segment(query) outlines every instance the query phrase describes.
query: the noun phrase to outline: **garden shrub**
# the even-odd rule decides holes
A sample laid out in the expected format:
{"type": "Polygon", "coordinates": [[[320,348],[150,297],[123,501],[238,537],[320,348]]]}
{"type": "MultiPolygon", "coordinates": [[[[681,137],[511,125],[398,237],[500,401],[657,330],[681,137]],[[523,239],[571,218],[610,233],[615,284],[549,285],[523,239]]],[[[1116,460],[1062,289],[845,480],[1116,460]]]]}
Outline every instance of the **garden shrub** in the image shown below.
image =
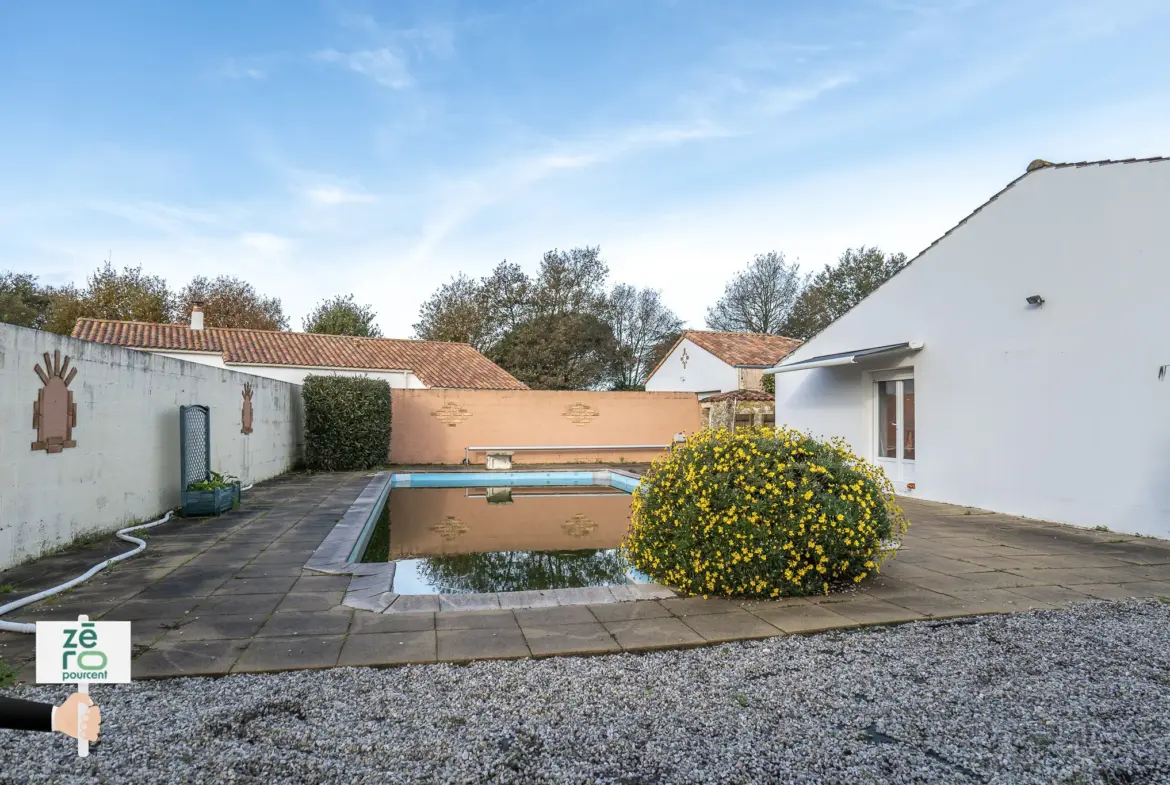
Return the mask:
{"type": "Polygon", "coordinates": [[[388,460],[391,425],[391,389],[386,381],[360,377],[311,375],[304,380],[302,387],[305,422],[305,466],[311,470],[364,470],[387,464],[388,460]]]}
{"type": "Polygon", "coordinates": [[[883,541],[899,541],[908,523],[893,498],[891,485],[881,469],[851,453],[844,441],[821,442],[791,429],[743,428],[732,432],[722,428],[704,429],[672,452],[655,460],[635,492],[632,504],[632,524],[622,548],[628,560],[640,571],[659,582],[691,594],[772,597],[826,593],[835,586],[859,582],[875,571],[889,550],[883,541]]]}

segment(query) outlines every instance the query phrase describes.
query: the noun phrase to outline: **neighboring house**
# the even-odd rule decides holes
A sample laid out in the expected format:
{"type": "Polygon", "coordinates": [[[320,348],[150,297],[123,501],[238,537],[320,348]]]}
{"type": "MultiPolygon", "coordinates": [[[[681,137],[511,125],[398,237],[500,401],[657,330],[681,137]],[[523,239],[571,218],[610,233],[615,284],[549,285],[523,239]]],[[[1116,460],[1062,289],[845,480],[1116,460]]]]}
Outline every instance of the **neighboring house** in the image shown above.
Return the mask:
{"type": "Polygon", "coordinates": [[[1170,158],[1133,161],[1054,164],[1038,161],[874,292],[775,367],[777,420],[820,436],[845,438],[859,455],[880,463],[902,494],[1041,519],[1165,537],[1170,536],[1170,247],[1170,158]]]}
{"type": "Polygon", "coordinates": [[[767,334],[687,330],[648,376],[644,386],[647,391],[684,391],[697,393],[701,399],[714,394],[739,390],[762,390],[762,375],[764,370],[773,366],[800,346],[800,340],[767,334]]]}
{"type": "Polygon", "coordinates": [[[78,319],[72,334],[74,338],[116,345],[299,384],[310,374],[360,376],[387,380],[393,388],[527,389],[525,385],[470,346],[460,343],[357,337],[247,329],[203,327],[203,313],[199,307],[193,309],[190,325],[78,319]]]}

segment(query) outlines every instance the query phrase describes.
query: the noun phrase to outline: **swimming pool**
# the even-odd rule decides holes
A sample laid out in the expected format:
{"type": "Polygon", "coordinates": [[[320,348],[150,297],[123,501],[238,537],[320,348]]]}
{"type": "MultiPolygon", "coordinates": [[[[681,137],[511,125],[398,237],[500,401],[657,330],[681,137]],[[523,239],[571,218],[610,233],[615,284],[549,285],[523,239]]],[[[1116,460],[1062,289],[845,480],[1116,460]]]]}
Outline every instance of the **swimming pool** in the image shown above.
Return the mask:
{"type": "Polygon", "coordinates": [[[647,578],[628,566],[617,550],[629,526],[630,494],[638,479],[620,474],[588,472],[399,473],[391,475],[350,554],[351,561],[369,564],[394,562],[395,568],[391,591],[398,594],[473,594],[618,586],[648,582],[647,578]]]}
{"type": "Polygon", "coordinates": [[[358,496],[305,564],[305,569],[352,578],[343,600],[345,606],[382,613],[397,613],[524,608],[676,597],[672,589],[653,583],[621,562],[617,547],[628,526],[630,496],[641,477],[619,469],[595,471],[507,472],[443,471],[369,474],[358,496]],[[446,491],[434,498],[413,493],[426,490],[446,491]],[[404,499],[408,513],[396,512],[404,499]]]}

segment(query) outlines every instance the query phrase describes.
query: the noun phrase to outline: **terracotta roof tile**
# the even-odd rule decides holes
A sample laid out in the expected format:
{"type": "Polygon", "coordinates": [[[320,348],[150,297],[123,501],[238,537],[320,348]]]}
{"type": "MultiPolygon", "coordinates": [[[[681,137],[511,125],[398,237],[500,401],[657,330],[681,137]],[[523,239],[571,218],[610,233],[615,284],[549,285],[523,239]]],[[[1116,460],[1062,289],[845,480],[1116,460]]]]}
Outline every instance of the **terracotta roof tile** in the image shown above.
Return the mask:
{"type": "Polygon", "coordinates": [[[683,336],[732,366],[753,365],[763,365],[772,366],[796,349],[802,342],[796,339],[768,334],[737,332],[693,331],[684,331],[683,336]]]}
{"type": "Polygon", "coordinates": [[[78,319],[72,334],[76,338],[132,348],[220,353],[226,364],[345,368],[359,370],[403,370],[412,372],[428,387],[482,389],[526,389],[525,385],[466,343],[371,338],[214,327],[195,331],[185,325],[78,319]]]}
{"type": "Polygon", "coordinates": [[[763,391],[757,390],[738,389],[733,391],[718,394],[705,397],[700,401],[704,403],[730,401],[759,402],[770,402],[774,401],[774,395],[763,391]]]}

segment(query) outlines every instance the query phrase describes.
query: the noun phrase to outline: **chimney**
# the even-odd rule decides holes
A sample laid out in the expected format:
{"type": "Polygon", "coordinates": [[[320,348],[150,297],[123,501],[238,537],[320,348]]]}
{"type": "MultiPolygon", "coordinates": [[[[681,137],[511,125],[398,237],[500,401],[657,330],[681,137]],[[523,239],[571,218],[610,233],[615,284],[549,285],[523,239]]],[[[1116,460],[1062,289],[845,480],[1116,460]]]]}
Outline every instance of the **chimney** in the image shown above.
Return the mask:
{"type": "Polygon", "coordinates": [[[195,302],[192,307],[190,318],[190,329],[195,330],[202,330],[204,327],[204,316],[201,302],[195,302]]]}

